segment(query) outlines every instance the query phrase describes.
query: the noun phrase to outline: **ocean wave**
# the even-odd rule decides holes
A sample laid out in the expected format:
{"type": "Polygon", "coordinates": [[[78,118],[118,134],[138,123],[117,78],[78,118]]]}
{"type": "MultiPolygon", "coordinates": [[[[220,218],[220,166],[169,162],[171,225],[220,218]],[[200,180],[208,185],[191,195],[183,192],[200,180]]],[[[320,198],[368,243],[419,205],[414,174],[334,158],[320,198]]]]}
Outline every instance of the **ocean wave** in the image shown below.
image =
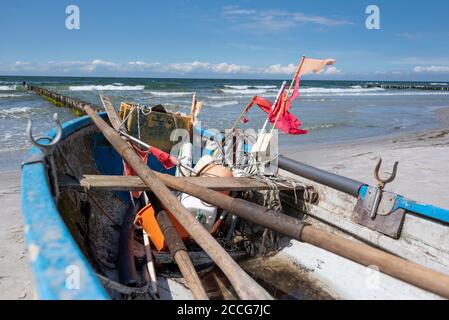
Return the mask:
{"type": "Polygon", "coordinates": [[[31,108],[29,107],[12,107],[14,108],[4,109],[0,109],[0,118],[22,118],[26,115],[27,115],[31,112],[31,108]]]}
{"type": "Polygon", "coordinates": [[[101,90],[108,91],[138,91],[146,89],[144,85],[129,86],[114,84],[110,84],[112,85],[87,85],[73,86],[69,86],[69,90],[72,91],[103,91],[101,90]]]}
{"type": "MultiPolygon", "coordinates": [[[[375,92],[353,93],[344,93],[334,94],[334,96],[423,96],[444,95],[449,95],[449,92],[437,91],[438,92],[432,91],[422,91],[424,92],[416,91],[412,91],[408,92],[404,91],[390,91],[388,92],[379,92],[375,93],[375,92]]],[[[327,94],[316,94],[318,95],[313,95],[316,96],[330,96],[327,94]]]]}
{"type": "Polygon", "coordinates": [[[14,85],[10,86],[0,86],[0,91],[15,91],[17,89],[17,85],[14,85]]]}
{"type": "Polygon", "coordinates": [[[247,85],[224,85],[225,88],[233,89],[242,90],[248,89],[250,87],[247,85]]]}
{"type": "Polygon", "coordinates": [[[8,98],[21,97],[25,95],[23,94],[0,94],[0,98],[8,98]]]}
{"type": "Polygon", "coordinates": [[[279,87],[275,85],[252,85],[224,85],[225,88],[240,90],[255,89],[276,89],[279,87]]]}
{"type": "Polygon", "coordinates": [[[154,96],[189,96],[193,95],[193,92],[189,92],[169,91],[149,91],[150,94],[154,96]]]}
{"type": "Polygon", "coordinates": [[[237,95],[248,95],[248,96],[252,95],[263,94],[268,92],[268,90],[264,89],[220,89],[219,91],[222,93],[226,94],[237,95]]]}
{"type": "Polygon", "coordinates": [[[227,101],[219,102],[211,104],[210,105],[211,107],[216,108],[221,108],[227,106],[234,105],[238,105],[239,103],[239,101],[235,100],[231,101],[227,101]]]}
{"type": "Polygon", "coordinates": [[[430,83],[431,86],[448,86],[449,84],[447,83],[430,83]]]}
{"type": "Polygon", "coordinates": [[[336,124],[332,123],[328,123],[326,124],[319,124],[313,125],[309,127],[304,127],[305,130],[314,131],[314,130],[325,129],[333,128],[337,126],[336,124]]]}
{"type": "Polygon", "coordinates": [[[354,87],[346,88],[333,88],[311,87],[299,88],[300,93],[313,94],[335,94],[356,93],[367,93],[385,91],[385,89],[381,88],[364,88],[360,86],[352,86],[354,87]]]}

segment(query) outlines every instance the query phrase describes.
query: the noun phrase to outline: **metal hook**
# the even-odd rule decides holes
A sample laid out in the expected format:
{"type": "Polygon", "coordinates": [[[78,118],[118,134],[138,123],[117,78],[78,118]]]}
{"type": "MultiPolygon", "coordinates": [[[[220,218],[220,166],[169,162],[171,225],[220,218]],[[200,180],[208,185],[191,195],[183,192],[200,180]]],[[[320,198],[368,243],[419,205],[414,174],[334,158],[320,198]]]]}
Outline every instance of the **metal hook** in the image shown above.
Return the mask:
{"type": "Polygon", "coordinates": [[[56,125],[56,135],[53,139],[47,136],[42,136],[35,138],[33,137],[32,132],[32,121],[31,116],[29,120],[26,131],[28,139],[33,145],[37,147],[43,151],[45,151],[53,147],[54,146],[61,140],[63,131],[62,126],[58,118],[58,114],[56,112],[53,116],[53,119],[56,125]],[[51,142],[47,143],[49,144],[42,144],[37,141],[44,139],[45,139],[51,142]]]}
{"type": "Polygon", "coordinates": [[[392,174],[388,178],[384,179],[381,178],[379,173],[382,162],[382,158],[380,158],[375,168],[374,174],[380,188],[382,188],[388,183],[390,183],[394,181],[396,177],[398,165],[400,163],[396,161],[393,168],[392,174]]]}

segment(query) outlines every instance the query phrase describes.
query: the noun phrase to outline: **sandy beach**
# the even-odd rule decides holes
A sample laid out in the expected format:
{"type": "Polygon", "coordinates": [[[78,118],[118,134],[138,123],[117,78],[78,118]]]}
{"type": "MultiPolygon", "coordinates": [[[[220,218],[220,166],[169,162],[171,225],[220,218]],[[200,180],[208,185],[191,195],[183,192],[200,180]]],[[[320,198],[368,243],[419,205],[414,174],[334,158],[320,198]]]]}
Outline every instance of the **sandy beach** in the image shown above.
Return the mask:
{"type": "Polygon", "coordinates": [[[0,299],[21,299],[33,299],[33,284],[30,265],[28,260],[24,238],[24,228],[20,202],[20,170],[0,173],[0,197],[1,201],[0,218],[0,299]]]}
{"type": "MultiPolygon", "coordinates": [[[[373,170],[380,156],[384,160],[383,169],[387,172],[392,168],[394,161],[400,161],[397,179],[392,184],[388,185],[388,189],[412,199],[443,207],[449,208],[449,199],[445,186],[449,185],[449,108],[436,110],[440,122],[438,129],[428,131],[415,134],[409,134],[392,138],[367,139],[349,143],[334,145],[321,145],[311,148],[285,152],[286,155],[308,164],[368,183],[375,184],[373,170]]],[[[0,222],[0,299],[33,299],[33,289],[32,276],[24,242],[23,223],[20,206],[20,172],[17,168],[10,171],[0,172],[0,195],[2,202],[0,222]]],[[[2,154],[2,161],[7,161],[8,155],[2,154]]]]}
{"type": "Polygon", "coordinates": [[[449,199],[446,188],[449,184],[449,108],[442,108],[435,111],[438,117],[439,124],[437,129],[390,138],[360,140],[355,142],[340,144],[316,146],[312,148],[285,152],[285,155],[310,165],[367,183],[375,186],[374,169],[380,157],[383,161],[381,171],[386,175],[390,174],[395,161],[399,161],[398,173],[395,181],[387,186],[387,189],[411,199],[449,209],[449,199]]]}

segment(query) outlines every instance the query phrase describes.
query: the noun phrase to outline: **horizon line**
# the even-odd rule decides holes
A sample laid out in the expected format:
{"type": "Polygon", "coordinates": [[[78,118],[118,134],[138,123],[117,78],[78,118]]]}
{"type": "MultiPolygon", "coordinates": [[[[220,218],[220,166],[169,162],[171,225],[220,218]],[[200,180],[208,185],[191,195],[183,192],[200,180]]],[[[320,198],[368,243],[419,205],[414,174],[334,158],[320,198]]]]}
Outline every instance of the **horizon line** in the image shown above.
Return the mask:
{"type": "MultiPolygon", "coordinates": [[[[231,78],[197,77],[199,78],[191,77],[158,77],[124,76],[90,76],[62,75],[64,76],[58,75],[0,75],[0,77],[32,77],[55,78],[86,78],[115,79],[171,79],[194,80],[229,80],[252,81],[256,80],[263,81],[278,81],[289,80],[289,78],[231,78]]],[[[348,82],[352,81],[357,82],[419,82],[434,82],[436,83],[449,81],[449,80],[378,80],[368,79],[360,80],[352,79],[348,80],[340,79],[300,79],[303,81],[327,81],[348,82]]]]}

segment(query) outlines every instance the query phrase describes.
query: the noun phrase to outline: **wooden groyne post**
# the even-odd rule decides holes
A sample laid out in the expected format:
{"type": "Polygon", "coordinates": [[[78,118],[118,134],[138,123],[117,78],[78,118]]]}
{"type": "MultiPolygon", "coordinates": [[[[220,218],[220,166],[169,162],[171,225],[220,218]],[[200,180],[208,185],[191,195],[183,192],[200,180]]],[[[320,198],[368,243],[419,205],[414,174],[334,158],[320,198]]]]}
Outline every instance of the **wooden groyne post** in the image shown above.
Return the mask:
{"type": "Polygon", "coordinates": [[[74,110],[78,115],[82,115],[86,114],[84,107],[87,106],[98,112],[103,111],[101,107],[97,105],[85,102],[81,100],[75,98],[64,96],[46,89],[31,85],[25,84],[25,87],[29,90],[34,92],[42,96],[47,100],[56,105],[62,107],[66,107],[74,110]]]}
{"type": "Polygon", "coordinates": [[[370,84],[366,86],[369,88],[379,88],[386,89],[407,90],[415,90],[434,91],[449,91],[449,86],[438,86],[422,85],[390,84],[370,84]]]}

